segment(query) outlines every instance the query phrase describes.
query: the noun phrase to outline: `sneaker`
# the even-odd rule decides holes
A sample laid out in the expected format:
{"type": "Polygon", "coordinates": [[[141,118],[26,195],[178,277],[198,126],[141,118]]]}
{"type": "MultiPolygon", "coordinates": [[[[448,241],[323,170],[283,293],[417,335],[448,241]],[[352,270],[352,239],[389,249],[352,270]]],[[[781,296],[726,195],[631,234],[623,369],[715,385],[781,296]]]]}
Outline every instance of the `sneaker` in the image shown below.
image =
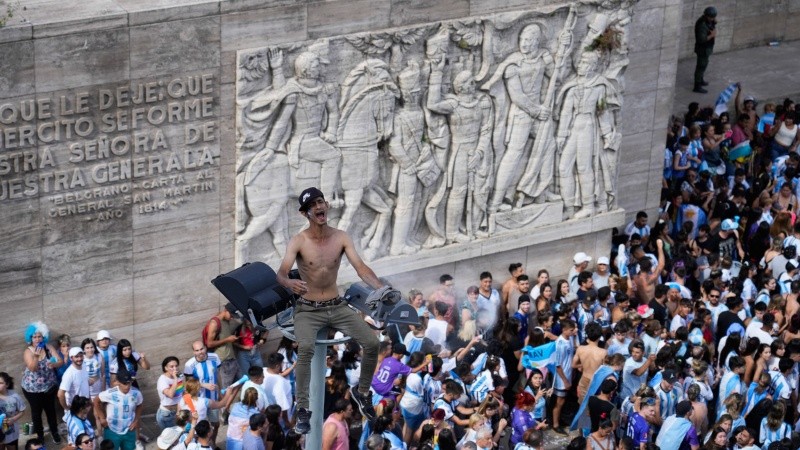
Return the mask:
{"type": "Polygon", "coordinates": [[[368,394],[363,394],[359,392],[357,386],[353,386],[355,387],[351,387],[351,397],[357,404],[362,415],[371,421],[375,419],[376,415],[374,408],[373,408],[371,396],[368,394]]]}
{"type": "Polygon", "coordinates": [[[703,80],[702,80],[700,84],[702,86],[707,86],[710,84],[707,81],[703,80]]]}
{"type": "Polygon", "coordinates": [[[309,433],[310,429],[310,420],[312,412],[305,408],[299,407],[296,412],[296,422],[294,430],[297,434],[305,434],[309,433]]]}
{"type": "Polygon", "coordinates": [[[693,92],[698,93],[704,93],[702,94],[708,93],[708,91],[700,86],[695,86],[695,89],[694,87],[693,92]]]}

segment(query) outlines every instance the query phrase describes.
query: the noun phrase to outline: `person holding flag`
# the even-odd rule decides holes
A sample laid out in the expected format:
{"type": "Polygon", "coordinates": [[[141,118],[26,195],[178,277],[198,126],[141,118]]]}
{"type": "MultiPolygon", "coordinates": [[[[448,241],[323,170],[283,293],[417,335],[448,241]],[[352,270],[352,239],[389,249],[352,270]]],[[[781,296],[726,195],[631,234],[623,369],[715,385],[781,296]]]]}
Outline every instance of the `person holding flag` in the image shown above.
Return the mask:
{"type": "Polygon", "coordinates": [[[598,394],[601,386],[604,381],[610,379],[618,383],[620,374],[627,358],[620,354],[606,356],[604,363],[594,373],[591,379],[587,392],[582,401],[578,411],[569,427],[572,432],[580,427],[584,431],[583,435],[587,435],[591,424],[589,421],[589,399],[593,396],[598,394]]]}
{"type": "Polygon", "coordinates": [[[700,442],[698,438],[697,433],[690,419],[691,419],[693,412],[691,401],[683,400],[676,405],[676,413],[665,420],[656,439],[656,444],[662,450],[678,450],[685,447],[684,442],[693,450],[698,450],[700,447],[700,442]]]}

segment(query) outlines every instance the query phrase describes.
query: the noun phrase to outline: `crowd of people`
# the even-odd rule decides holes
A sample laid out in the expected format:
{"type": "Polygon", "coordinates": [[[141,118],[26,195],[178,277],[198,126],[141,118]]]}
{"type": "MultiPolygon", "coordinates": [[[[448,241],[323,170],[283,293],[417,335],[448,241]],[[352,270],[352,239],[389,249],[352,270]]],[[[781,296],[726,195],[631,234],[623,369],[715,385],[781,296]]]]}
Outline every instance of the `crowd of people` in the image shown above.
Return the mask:
{"type": "MultiPolygon", "coordinates": [[[[640,211],[632,222],[612,236],[611,253],[594,257],[578,251],[566,278],[553,281],[545,268],[529,274],[520,263],[509,264],[507,279],[497,283],[489,271],[471,280],[456,280],[444,274],[434,292],[409,291],[407,298],[421,316],[419,326],[390,326],[380,333],[379,359],[370,384],[375,418],[362,417],[351,395],[361,376],[361,349],[354,340],[330,347],[327,356],[322,434],[323,449],[542,449],[546,432],[572,437],[568,449],[786,450],[800,448],[798,394],[800,351],[800,261],[800,221],[796,221],[800,157],[794,103],[766,104],[760,117],[753,97],[741,98],[741,85],[735,97],[736,121],[693,103],[684,117],[672,119],[667,135],[661,208],[656,218],[640,211]]],[[[29,406],[33,424],[25,450],[44,448],[44,414],[54,442],[76,449],[137,450],[151,440],[140,431],[144,396],[159,396],[156,420],[163,431],[154,442],[161,449],[193,450],[216,446],[221,425],[227,423],[225,440],[227,450],[303,449],[304,435],[295,431],[297,343],[283,337],[276,350],[263,357],[266,337],[245,320],[239,320],[230,305],[207,322],[189,354],[165,357],[156,387],[139,387],[136,375],[153,364],[126,339],[116,340],[104,329],[78,343],[65,334],[52,340],[47,326],[39,321],[27,326],[20,397],[13,376],[0,371],[0,415],[3,449],[17,450],[24,412],[29,406]]]]}

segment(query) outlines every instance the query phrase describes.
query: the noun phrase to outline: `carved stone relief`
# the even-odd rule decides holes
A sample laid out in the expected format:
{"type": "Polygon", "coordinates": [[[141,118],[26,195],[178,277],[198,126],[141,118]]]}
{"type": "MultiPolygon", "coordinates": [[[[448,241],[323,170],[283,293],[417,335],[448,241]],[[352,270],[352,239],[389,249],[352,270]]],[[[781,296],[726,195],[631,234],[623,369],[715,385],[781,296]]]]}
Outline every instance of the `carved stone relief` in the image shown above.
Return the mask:
{"type": "Polygon", "coordinates": [[[635,0],[584,1],[541,11],[523,11],[344,36],[311,42],[240,51],[238,55],[237,105],[236,246],[237,265],[250,260],[278,261],[289,238],[307,223],[296,211],[296,195],[308,186],[318,186],[331,204],[330,223],[352,234],[367,260],[404,255],[492,237],[510,231],[581,219],[616,209],[617,154],[621,137],[618,126],[627,60],[627,31],[635,0]]]}

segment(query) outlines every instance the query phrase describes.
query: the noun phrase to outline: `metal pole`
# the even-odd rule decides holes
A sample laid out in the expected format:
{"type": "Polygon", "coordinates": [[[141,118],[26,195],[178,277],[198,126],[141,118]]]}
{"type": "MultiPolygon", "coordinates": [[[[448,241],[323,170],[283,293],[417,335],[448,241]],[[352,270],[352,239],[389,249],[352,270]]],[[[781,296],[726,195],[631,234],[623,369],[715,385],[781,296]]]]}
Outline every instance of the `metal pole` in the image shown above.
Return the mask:
{"type": "Polygon", "coordinates": [[[314,355],[311,362],[311,373],[309,389],[309,408],[312,413],[310,424],[310,431],[306,436],[306,449],[320,449],[322,441],[325,388],[326,358],[327,348],[328,344],[320,343],[322,341],[327,341],[328,333],[328,328],[323,328],[318,332],[314,355]]]}

